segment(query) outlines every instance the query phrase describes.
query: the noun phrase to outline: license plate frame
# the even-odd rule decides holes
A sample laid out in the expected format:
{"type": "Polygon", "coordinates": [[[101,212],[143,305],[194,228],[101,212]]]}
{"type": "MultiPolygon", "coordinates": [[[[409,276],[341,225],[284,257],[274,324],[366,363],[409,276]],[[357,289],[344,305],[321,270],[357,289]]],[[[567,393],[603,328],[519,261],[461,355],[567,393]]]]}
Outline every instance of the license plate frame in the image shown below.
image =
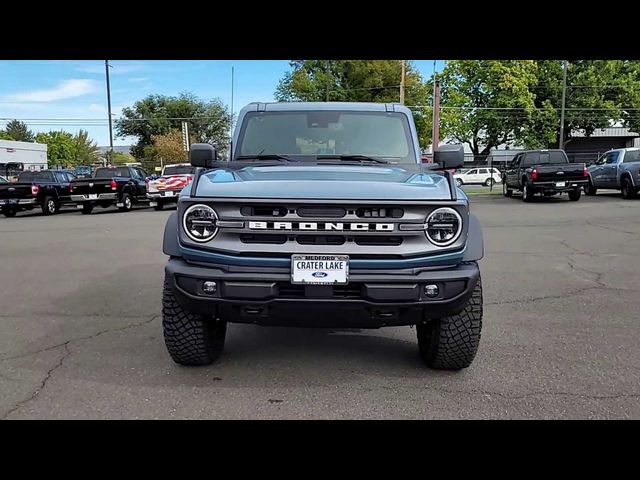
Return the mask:
{"type": "Polygon", "coordinates": [[[295,254],[291,256],[291,283],[299,285],[346,285],[349,281],[349,255],[323,255],[295,254]],[[301,268],[300,262],[310,262],[307,268],[301,268]],[[336,263],[340,263],[339,267],[336,263]]]}
{"type": "Polygon", "coordinates": [[[555,186],[559,188],[563,188],[566,187],[566,181],[558,181],[560,182],[555,182],[555,186]]]}
{"type": "Polygon", "coordinates": [[[98,198],[98,194],[88,194],[88,199],[91,200],[97,200],[98,198]]]}
{"type": "Polygon", "coordinates": [[[170,190],[163,192],[163,196],[168,197],[173,197],[175,194],[175,192],[170,190]]]}

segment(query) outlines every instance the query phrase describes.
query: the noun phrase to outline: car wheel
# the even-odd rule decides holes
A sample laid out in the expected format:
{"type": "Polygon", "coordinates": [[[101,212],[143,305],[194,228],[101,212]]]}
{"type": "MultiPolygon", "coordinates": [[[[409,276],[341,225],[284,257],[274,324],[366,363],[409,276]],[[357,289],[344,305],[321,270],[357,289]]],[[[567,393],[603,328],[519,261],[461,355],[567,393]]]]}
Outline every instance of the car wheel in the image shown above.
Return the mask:
{"type": "Polygon", "coordinates": [[[584,190],[586,195],[591,196],[596,195],[597,189],[593,184],[591,180],[588,180],[587,184],[585,185],[584,190]]]}
{"type": "Polygon", "coordinates": [[[88,203],[86,203],[82,205],[82,214],[91,214],[91,213],[93,209],[94,208],[92,204],[88,203]]]}
{"type": "Polygon", "coordinates": [[[59,207],[58,207],[57,203],[53,197],[49,196],[46,196],[42,205],[42,213],[45,215],[52,215],[56,213],[57,213],[59,207]]]}
{"type": "Polygon", "coordinates": [[[456,179],[455,182],[457,187],[462,187],[463,183],[464,182],[460,179],[456,179]]]}
{"type": "Polygon", "coordinates": [[[227,326],[226,322],[210,317],[209,318],[194,314],[185,310],[177,301],[168,280],[165,279],[163,294],[163,306],[162,310],[164,339],[166,347],[173,361],[182,365],[193,366],[210,364],[219,358],[222,353],[224,346],[227,326]]]}
{"type": "Polygon", "coordinates": [[[580,187],[578,187],[568,193],[569,199],[571,201],[577,201],[580,199],[581,195],[581,191],[580,187]]]}
{"type": "Polygon", "coordinates": [[[628,178],[624,178],[623,177],[621,186],[622,196],[625,199],[631,199],[636,197],[636,193],[637,193],[631,182],[628,178]]]}
{"type": "Polygon", "coordinates": [[[2,213],[3,213],[4,216],[8,218],[15,217],[17,213],[17,209],[11,208],[5,208],[2,213]]]}
{"type": "Polygon", "coordinates": [[[513,190],[509,189],[508,188],[506,182],[506,181],[502,183],[503,189],[503,196],[507,197],[511,197],[513,193],[513,190]]]}
{"type": "Polygon", "coordinates": [[[528,202],[532,201],[533,197],[533,192],[531,188],[525,183],[523,185],[523,193],[522,197],[523,201],[528,202]]]}
{"type": "Polygon", "coordinates": [[[489,178],[485,181],[484,185],[488,187],[492,186],[494,183],[494,182],[493,178],[489,178]]]}
{"type": "Polygon", "coordinates": [[[125,193],[124,192],[121,203],[124,205],[121,207],[119,207],[119,210],[123,212],[128,212],[132,210],[133,205],[131,196],[129,193],[125,193]]]}
{"type": "Polygon", "coordinates": [[[482,283],[479,278],[470,299],[464,309],[459,314],[432,320],[417,326],[417,332],[418,344],[421,357],[427,366],[436,369],[442,369],[457,370],[468,367],[474,359],[478,349],[481,333],[483,310],[482,283]]]}

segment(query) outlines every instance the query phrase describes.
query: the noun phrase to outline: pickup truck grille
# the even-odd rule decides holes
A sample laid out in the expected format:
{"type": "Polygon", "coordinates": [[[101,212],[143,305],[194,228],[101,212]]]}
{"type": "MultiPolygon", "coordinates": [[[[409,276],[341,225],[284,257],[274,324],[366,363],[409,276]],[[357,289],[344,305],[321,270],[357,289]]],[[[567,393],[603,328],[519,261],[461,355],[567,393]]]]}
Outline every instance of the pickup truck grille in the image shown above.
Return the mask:
{"type": "MultiPolygon", "coordinates": [[[[346,254],[354,258],[400,258],[459,250],[464,246],[465,234],[461,235],[460,241],[444,249],[436,247],[426,237],[424,227],[427,216],[434,209],[445,205],[413,202],[401,205],[390,205],[379,202],[361,203],[346,201],[321,203],[317,201],[299,202],[286,200],[252,204],[219,199],[210,201],[218,216],[218,233],[211,241],[195,245],[182,233],[183,242],[192,248],[210,250],[235,256],[258,257],[287,257],[293,254],[346,254]]],[[[182,203],[179,207],[181,216],[191,202],[182,203]]],[[[467,218],[464,206],[459,206],[463,219],[467,218]]]]}

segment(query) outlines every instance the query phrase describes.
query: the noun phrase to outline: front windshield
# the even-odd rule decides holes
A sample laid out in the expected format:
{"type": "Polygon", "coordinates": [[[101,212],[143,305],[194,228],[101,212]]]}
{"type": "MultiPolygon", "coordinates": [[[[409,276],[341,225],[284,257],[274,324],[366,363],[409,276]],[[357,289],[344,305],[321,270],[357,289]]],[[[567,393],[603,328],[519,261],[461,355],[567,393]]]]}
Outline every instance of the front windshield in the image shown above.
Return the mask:
{"type": "Polygon", "coordinates": [[[239,137],[236,156],[277,155],[294,156],[303,159],[307,157],[312,160],[322,155],[340,156],[361,155],[401,163],[416,163],[412,139],[407,118],[404,114],[383,112],[323,111],[293,111],[289,112],[255,112],[246,115],[239,137]]]}

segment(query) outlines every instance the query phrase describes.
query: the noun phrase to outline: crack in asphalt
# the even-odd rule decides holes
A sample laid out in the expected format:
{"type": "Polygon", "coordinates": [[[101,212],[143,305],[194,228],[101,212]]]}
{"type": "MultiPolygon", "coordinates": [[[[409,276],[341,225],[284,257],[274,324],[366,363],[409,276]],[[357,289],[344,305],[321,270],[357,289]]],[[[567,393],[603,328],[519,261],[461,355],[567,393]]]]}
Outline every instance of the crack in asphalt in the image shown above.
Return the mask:
{"type": "Polygon", "coordinates": [[[65,352],[54,366],[47,371],[39,387],[27,398],[17,403],[2,416],[0,420],[5,420],[12,414],[20,409],[25,405],[37,398],[46,386],[49,381],[56,370],[60,368],[64,362],[72,353],[68,346],[72,343],[92,339],[104,334],[121,331],[142,326],[152,322],[159,316],[155,315],[143,322],[127,325],[123,327],[102,330],[92,335],[88,336],[71,339],[59,344],[41,349],[37,351],[0,359],[0,362],[15,359],[22,358],[44,352],[54,350],[63,347],[65,352]]]}
{"type": "Polygon", "coordinates": [[[4,414],[0,418],[1,420],[5,420],[12,414],[17,411],[25,405],[34,400],[43,390],[53,374],[57,369],[61,367],[66,358],[72,354],[68,347],[69,341],[61,345],[64,349],[65,352],[54,366],[48,370],[39,387],[27,398],[17,403],[4,414]]]}
{"type": "Polygon", "coordinates": [[[602,288],[599,284],[594,286],[586,287],[573,291],[558,295],[547,295],[538,297],[534,297],[526,299],[518,299],[501,301],[493,302],[484,302],[484,305],[488,306],[499,305],[504,305],[522,303],[522,304],[538,302],[539,301],[551,299],[561,299],[566,297],[575,296],[597,288],[602,288]]]}
{"type": "Polygon", "coordinates": [[[34,351],[6,357],[0,358],[0,362],[27,357],[30,356],[48,351],[54,350],[70,343],[92,339],[104,334],[114,332],[125,330],[131,328],[135,328],[150,323],[154,320],[159,317],[159,315],[155,315],[143,322],[131,324],[121,327],[102,330],[94,334],[68,340],[64,342],[34,351]]]}
{"type": "Polygon", "coordinates": [[[608,231],[612,231],[633,235],[639,235],[639,233],[637,232],[632,232],[615,228],[616,227],[605,226],[598,224],[597,224],[590,220],[586,220],[585,223],[591,226],[592,226],[604,229],[608,231]]]}

